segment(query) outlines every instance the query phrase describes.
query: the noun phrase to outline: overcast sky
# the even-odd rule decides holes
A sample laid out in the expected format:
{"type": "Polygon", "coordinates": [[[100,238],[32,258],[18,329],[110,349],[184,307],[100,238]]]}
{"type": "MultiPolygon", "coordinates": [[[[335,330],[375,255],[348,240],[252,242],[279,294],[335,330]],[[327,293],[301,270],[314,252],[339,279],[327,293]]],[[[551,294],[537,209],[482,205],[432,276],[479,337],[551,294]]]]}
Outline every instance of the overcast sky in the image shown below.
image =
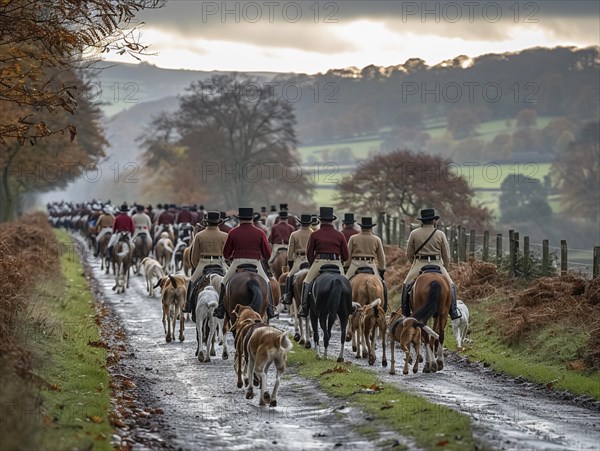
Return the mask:
{"type": "MultiPolygon", "coordinates": [[[[144,23],[142,39],[158,55],[142,58],[162,68],[208,70],[294,72],[314,73],[351,66],[363,67],[371,64],[387,66],[400,64],[413,57],[423,58],[430,66],[462,54],[470,56],[519,50],[536,46],[550,47],[561,46],[585,47],[600,44],[600,2],[594,0],[578,1],[441,1],[437,2],[407,1],[275,1],[232,1],[168,0],[164,8],[145,11],[137,17],[144,23]]],[[[131,58],[109,56],[112,61],[136,62],[131,58]]]]}

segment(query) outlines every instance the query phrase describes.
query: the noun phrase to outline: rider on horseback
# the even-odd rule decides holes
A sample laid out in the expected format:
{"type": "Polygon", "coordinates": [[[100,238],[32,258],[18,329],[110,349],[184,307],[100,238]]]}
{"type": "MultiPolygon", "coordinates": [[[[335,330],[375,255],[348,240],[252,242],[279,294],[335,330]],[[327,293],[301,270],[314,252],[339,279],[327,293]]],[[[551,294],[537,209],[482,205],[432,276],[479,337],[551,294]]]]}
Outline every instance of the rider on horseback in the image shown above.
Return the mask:
{"type": "Polygon", "coordinates": [[[152,224],[150,218],[144,211],[144,205],[136,205],[136,213],[132,216],[132,220],[135,227],[135,230],[132,239],[134,243],[138,235],[145,234],[145,242],[144,244],[148,250],[150,249],[152,244],[150,234],[152,224]]]}
{"type": "Polygon", "coordinates": [[[223,251],[228,234],[219,230],[218,226],[223,222],[218,211],[209,211],[204,220],[206,227],[195,235],[191,250],[191,255],[190,259],[193,272],[188,287],[188,298],[184,312],[189,312],[191,307],[193,288],[196,283],[203,276],[204,268],[208,265],[220,265],[224,273],[227,271],[228,267],[223,258],[223,251]]]}
{"type": "Polygon", "coordinates": [[[362,222],[359,224],[361,228],[361,232],[350,237],[348,242],[348,246],[350,257],[349,265],[345,276],[349,279],[354,276],[358,268],[367,266],[373,269],[373,273],[378,274],[382,281],[384,289],[384,311],[387,311],[388,302],[387,295],[387,287],[384,280],[384,275],[386,267],[386,260],[381,239],[372,232],[372,228],[377,225],[372,223],[372,217],[362,217],[362,222]]]}
{"type": "Polygon", "coordinates": [[[301,264],[307,261],[306,254],[307,247],[310,236],[313,232],[310,226],[312,222],[312,217],[308,214],[302,214],[300,220],[301,228],[290,235],[288,250],[288,266],[290,269],[286,281],[284,297],[282,303],[286,305],[291,305],[293,296],[293,284],[294,276],[300,269],[301,264]]]}
{"type": "Polygon", "coordinates": [[[345,238],[347,243],[352,236],[360,232],[355,228],[354,223],[356,222],[354,218],[354,213],[345,213],[344,218],[342,222],[343,226],[341,231],[345,238]]]}
{"type": "Polygon", "coordinates": [[[218,307],[215,309],[214,314],[217,318],[224,318],[226,312],[224,306],[223,301],[225,294],[225,286],[232,275],[236,273],[237,267],[242,264],[252,264],[256,266],[258,274],[262,277],[267,285],[267,290],[269,298],[269,304],[267,310],[267,315],[269,319],[275,317],[273,306],[272,292],[270,286],[270,281],[266,274],[262,260],[265,264],[270,255],[269,245],[265,233],[261,230],[255,227],[252,222],[254,216],[252,208],[240,207],[238,217],[241,223],[229,232],[223,250],[223,254],[226,259],[231,261],[231,265],[223,279],[221,287],[218,307]]]}
{"type": "Polygon", "coordinates": [[[442,273],[450,283],[452,296],[452,301],[450,311],[450,315],[451,319],[456,319],[462,316],[457,309],[455,286],[446,269],[445,266],[450,260],[450,250],[446,235],[440,230],[436,228],[437,221],[440,217],[436,215],[434,209],[422,209],[419,219],[422,223],[422,227],[414,230],[410,234],[407,245],[407,256],[408,260],[413,262],[411,268],[403,283],[402,296],[402,312],[405,317],[410,316],[410,308],[408,296],[410,285],[418,275],[421,269],[427,265],[434,265],[439,267],[442,273]]]}
{"type": "Polygon", "coordinates": [[[302,292],[302,309],[298,312],[298,316],[307,317],[309,310],[309,294],[312,281],[319,275],[320,268],[325,265],[334,265],[339,267],[340,274],[344,274],[343,270],[342,261],[348,260],[349,256],[348,247],[344,235],[333,226],[333,222],[338,218],[333,213],[333,207],[320,207],[319,219],[321,223],[320,229],[311,234],[307,246],[307,258],[311,267],[304,281],[302,292]]]}
{"type": "Polygon", "coordinates": [[[115,221],[115,216],[111,213],[112,209],[109,205],[106,205],[103,210],[103,214],[99,217],[96,223],[96,231],[97,235],[96,239],[94,256],[98,258],[99,250],[99,244],[103,236],[108,233],[112,233],[112,229],[115,221]]]}
{"type": "Polygon", "coordinates": [[[133,243],[131,237],[135,230],[134,224],[131,218],[128,213],[130,208],[124,203],[120,208],[120,213],[116,217],[113,226],[113,233],[109,241],[108,246],[107,252],[108,256],[112,256],[112,250],[115,243],[120,240],[123,233],[128,232],[130,233],[129,243],[132,249],[133,247],[133,243]]]}
{"type": "Polygon", "coordinates": [[[271,255],[268,263],[271,264],[280,249],[287,250],[289,242],[290,235],[295,232],[295,228],[287,222],[288,212],[284,210],[279,213],[280,221],[273,226],[268,240],[271,246],[271,255]]]}

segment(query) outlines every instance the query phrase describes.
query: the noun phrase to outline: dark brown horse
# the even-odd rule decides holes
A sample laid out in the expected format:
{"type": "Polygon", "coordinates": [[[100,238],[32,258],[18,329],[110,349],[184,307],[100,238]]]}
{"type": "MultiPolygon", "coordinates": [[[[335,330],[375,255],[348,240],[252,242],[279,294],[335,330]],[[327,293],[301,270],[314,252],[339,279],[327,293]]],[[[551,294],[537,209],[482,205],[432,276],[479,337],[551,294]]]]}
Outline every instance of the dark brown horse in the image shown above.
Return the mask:
{"type": "Polygon", "coordinates": [[[226,312],[223,327],[223,347],[222,358],[227,360],[228,356],[226,334],[230,327],[230,322],[232,318],[232,313],[237,305],[247,305],[262,316],[265,317],[268,304],[268,287],[264,280],[258,273],[249,271],[237,271],[229,280],[225,288],[226,290],[223,302],[226,312]]]}
{"type": "Polygon", "coordinates": [[[451,303],[451,290],[450,285],[445,277],[440,272],[430,271],[419,274],[413,287],[411,301],[410,300],[411,309],[414,313],[411,316],[421,323],[426,325],[429,320],[433,317],[434,319],[432,329],[439,337],[431,337],[424,328],[422,331],[422,337],[426,353],[426,362],[423,369],[425,373],[438,371],[444,368],[443,354],[444,332],[446,325],[451,303]]]}
{"type": "Polygon", "coordinates": [[[134,274],[138,274],[141,267],[141,263],[143,259],[149,256],[152,246],[152,241],[146,233],[141,233],[136,236],[134,243],[133,262],[133,268],[134,274]]]}

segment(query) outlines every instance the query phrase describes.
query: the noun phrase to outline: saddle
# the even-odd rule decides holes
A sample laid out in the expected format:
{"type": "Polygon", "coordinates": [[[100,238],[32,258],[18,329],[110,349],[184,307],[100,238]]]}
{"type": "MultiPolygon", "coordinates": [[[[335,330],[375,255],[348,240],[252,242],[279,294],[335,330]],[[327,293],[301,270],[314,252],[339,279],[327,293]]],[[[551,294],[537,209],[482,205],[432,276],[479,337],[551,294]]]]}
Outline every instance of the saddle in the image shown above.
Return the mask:
{"type": "Polygon", "coordinates": [[[360,273],[376,275],[372,267],[368,266],[363,266],[356,269],[355,274],[360,274],[360,273]]]}
{"type": "Polygon", "coordinates": [[[336,265],[326,264],[328,265],[323,265],[319,270],[319,272],[320,274],[325,273],[335,273],[340,274],[340,271],[338,266],[336,265]]]}
{"type": "Polygon", "coordinates": [[[435,273],[442,274],[441,268],[439,266],[435,265],[426,265],[422,267],[420,271],[420,274],[425,273],[435,273]]]}
{"type": "Polygon", "coordinates": [[[226,275],[225,274],[223,268],[219,265],[206,265],[203,269],[202,273],[204,277],[205,276],[211,274],[218,274],[222,276],[226,275]]]}
{"type": "Polygon", "coordinates": [[[243,263],[245,264],[241,264],[236,268],[236,272],[249,272],[258,273],[257,265],[249,263],[243,263]]]}

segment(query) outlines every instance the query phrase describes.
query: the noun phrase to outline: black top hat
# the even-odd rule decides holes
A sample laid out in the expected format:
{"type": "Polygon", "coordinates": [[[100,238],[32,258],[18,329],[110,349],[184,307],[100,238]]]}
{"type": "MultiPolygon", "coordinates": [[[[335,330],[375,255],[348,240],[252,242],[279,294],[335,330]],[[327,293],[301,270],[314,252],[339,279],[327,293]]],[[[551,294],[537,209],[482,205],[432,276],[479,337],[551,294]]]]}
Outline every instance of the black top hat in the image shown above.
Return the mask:
{"type": "Polygon", "coordinates": [[[300,220],[299,221],[301,225],[310,225],[312,222],[312,215],[308,214],[301,214],[300,220]]]}
{"type": "Polygon", "coordinates": [[[286,219],[288,216],[288,212],[286,211],[280,211],[279,213],[279,217],[283,219],[286,219]]]}
{"type": "Polygon", "coordinates": [[[226,219],[227,217],[226,212],[222,211],[220,211],[219,214],[220,214],[220,218],[222,219],[226,219]]]}
{"type": "Polygon", "coordinates": [[[338,217],[333,214],[333,207],[320,207],[320,212],[318,218],[321,220],[335,221],[338,217]]]}
{"type": "Polygon", "coordinates": [[[354,214],[352,213],[345,213],[344,218],[345,219],[341,222],[344,224],[353,224],[356,222],[354,218],[354,214]]]}
{"type": "Polygon", "coordinates": [[[359,225],[362,228],[371,228],[377,225],[372,223],[372,217],[362,217],[360,222],[359,225]]]}
{"type": "Polygon", "coordinates": [[[286,203],[281,203],[280,206],[280,210],[287,210],[288,208],[288,204],[286,203]]]}
{"type": "Polygon", "coordinates": [[[277,210],[276,206],[275,205],[271,205],[270,210],[272,212],[276,212],[277,210]]]}
{"type": "Polygon", "coordinates": [[[435,214],[435,210],[433,208],[429,209],[422,209],[420,213],[420,217],[416,218],[421,221],[428,220],[436,220],[440,218],[441,217],[435,214]]]}
{"type": "Polygon", "coordinates": [[[264,212],[268,211],[266,210],[266,206],[261,206],[261,210],[259,211],[264,212]]]}
{"type": "Polygon", "coordinates": [[[121,205],[120,210],[122,212],[129,212],[129,207],[125,203],[121,205]]]}
{"type": "Polygon", "coordinates": [[[157,208],[161,209],[162,208],[162,204],[160,203],[158,203],[157,206],[157,208]]]}
{"type": "Polygon", "coordinates": [[[237,217],[241,220],[252,220],[254,215],[253,208],[251,207],[239,207],[238,209],[238,213],[237,217]]]}
{"type": "Polygon", "coordinates": [[[144,210],[144,206],[142,205],[138,205],[137,204],[136,209],[139,212],[143,212],[144,210]]]}
{"type": "Polygon", "coordinates": [[[221,216],[219,211],[208,211],[204,219],[207,224],[210,225],[218,225],[224,222],[221,216]]]}

